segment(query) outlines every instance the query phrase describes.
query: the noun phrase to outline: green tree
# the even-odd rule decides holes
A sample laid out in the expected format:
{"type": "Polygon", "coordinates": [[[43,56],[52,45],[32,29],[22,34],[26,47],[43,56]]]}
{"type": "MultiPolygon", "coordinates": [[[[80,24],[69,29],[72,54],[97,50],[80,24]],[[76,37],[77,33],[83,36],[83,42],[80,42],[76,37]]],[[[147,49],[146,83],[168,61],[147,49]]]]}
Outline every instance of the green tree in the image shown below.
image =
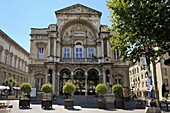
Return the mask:
{"type": "Polygon", "coordinates": [[[103,95],[107,93],[108,89],[109,88],[105,85],[107,84],[98,84],[95,89],[95,91],[99,96],[103,97],[103,95]]]}
{"type": "Polygon", "coordinates": [[[145,56],[148,64],[152,63],[154,80],[155,89],[157,93],[157,98],[159,99],[157,83],[156,72],[156,66],[157,62],[161,59],[166,52],[170,51],[170,42],[169,38],[170,24],[170,1],[168,0],[107,0],[107,5],[111,13],[110,15],[110,19],[112,23],[111,29],[115,31],[117,31],[116,32],[111,39],[111,42],[114,44],[113,49],[120,49],[121,51],[121,56],[125,60],[130,60],[134,62],[134,63],[139,61],[140,57],[145,56]],[[160,48],[155,48],[158,47],[160,48]]]}

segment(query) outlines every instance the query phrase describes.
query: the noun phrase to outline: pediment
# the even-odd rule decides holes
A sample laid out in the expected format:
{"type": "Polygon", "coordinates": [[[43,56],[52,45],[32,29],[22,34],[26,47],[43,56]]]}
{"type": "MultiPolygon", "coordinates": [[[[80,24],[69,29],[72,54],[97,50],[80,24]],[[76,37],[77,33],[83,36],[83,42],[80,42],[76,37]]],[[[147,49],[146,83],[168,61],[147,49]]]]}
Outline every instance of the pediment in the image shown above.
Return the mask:
{"type": "Polygon", "coordinates": [[[71,6],[55,11],[57,12],[54,13],[59,14],[97,14],[101,16],[102,13],[96,10],[85,6],[80,4],[76,4],[71,6]]]}

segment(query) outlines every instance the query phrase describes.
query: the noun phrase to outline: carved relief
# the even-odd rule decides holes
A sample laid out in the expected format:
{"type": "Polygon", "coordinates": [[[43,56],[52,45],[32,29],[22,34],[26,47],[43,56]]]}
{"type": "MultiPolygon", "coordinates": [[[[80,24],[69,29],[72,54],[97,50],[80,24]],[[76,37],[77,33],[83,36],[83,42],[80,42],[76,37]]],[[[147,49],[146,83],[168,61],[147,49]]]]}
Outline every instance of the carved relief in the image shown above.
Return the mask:
{"type": "Polygon", "coordinates": [[[0,46],[0,52],[4,51],[3,50],[3,46],[0,46]]]}
{"type": "Polygon", "coordinates": [[[36,42],[36,46],[39,48],[40,47],[44,47],[48,44],[47,43],[43,42],[36,42]]]}

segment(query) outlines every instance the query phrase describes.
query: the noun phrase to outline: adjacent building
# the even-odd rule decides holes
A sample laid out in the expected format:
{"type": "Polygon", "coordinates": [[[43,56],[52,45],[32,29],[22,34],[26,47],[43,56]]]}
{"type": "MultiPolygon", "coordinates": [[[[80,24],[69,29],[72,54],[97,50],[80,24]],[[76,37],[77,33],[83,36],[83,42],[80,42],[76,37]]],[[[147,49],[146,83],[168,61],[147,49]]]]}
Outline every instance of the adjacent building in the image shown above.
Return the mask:
{"type": "MultiPolygon", "coordinates": [[[[147,90],[148,84],[147,86],[148,82],[148,78],[147,80],[148,74],[147,69],[142,67],[139,63],[138,65],[131,66],[129,70],[130,84],[130,88],[134,90],[132,91],[138,96],[136,97],[147,98],[148,95],[147,90]]],[[[162,84],[164,83],[166,85],[166,89],[168,93],[170,90],[170,67],[165,65],[164,66],[164,62],[165,58],[164,58],[158,63],[157,63],[156,67],[157,77],[157,81],[159,94],[159,98],[162,99],[163,99],[162,94],[162,84]]],[[[154,80],[152,75],[152,83],[153,81],[154,83],[153,79],[154,80]]],[[[152,64],[151,66],[151,72],[152,70],[152,64]]],[[[153,73],[152,74],[153,76],[153,73]]],[[[154,89],[154,86],[153,87],[154,89]]]]}
{"type": "Polygon", "coordinates": [[[31,33],[30,48],[29,71],[29,81],[39,92],[41,87],[45,83],[51,83],[53,86],[53,93],[58,95],[62,94],[62,88],[65,83],[69,80],[73,82],[76,86],[76,90],[75,94],[88,95],[94,94],[94,90],[96,85],[100,83],[104,83],[111,86],[117,83],[121,84],[125,87],[129,87],[129,65],[121,59],[119,57],[121,53],[119,50],[111,50],[112,45],[109,40],[113,32],[109,32],[106,26],[100,23],[102,13],[94,9],[85,6],[80,4],[77,4],[61,9],[55,12],[56,18],[56,24],[51,24],[46,28],[31,28],[31,33]]]}
{"type": "Polygon", "coordinates": [[[0,29],[0,83],[1,85],[5,84],[5,80],[11,77],[16,80],[16,84],[14,85],[19,86],[21,83],[29,81],[28,80],[28,69],[29,53],[13,40],[5,33],[0,29]]]}

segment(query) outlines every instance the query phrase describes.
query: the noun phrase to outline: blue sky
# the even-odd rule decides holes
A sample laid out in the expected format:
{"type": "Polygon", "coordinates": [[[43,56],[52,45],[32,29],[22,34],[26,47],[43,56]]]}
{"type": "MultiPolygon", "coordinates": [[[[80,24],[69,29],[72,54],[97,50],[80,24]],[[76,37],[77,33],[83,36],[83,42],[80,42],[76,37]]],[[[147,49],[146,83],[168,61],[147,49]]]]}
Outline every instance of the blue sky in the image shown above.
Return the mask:
{"type": "Polygon", "coordinates": [[[78,3],[102,12],[101,23],[102,24],[110,26],[109,18],[110,13],[106,5],[106,0],[0,0],[0,5],[1,3],[0,10],[0,29],[6,33],[9,36],[26,50],[29,52],[30,48],[30,37],[29,35],[31,31],[30,29],[33,28],[44,28],[48,27],[49,24],[55,24],[56,22],[55,11],[78,3]]]}

